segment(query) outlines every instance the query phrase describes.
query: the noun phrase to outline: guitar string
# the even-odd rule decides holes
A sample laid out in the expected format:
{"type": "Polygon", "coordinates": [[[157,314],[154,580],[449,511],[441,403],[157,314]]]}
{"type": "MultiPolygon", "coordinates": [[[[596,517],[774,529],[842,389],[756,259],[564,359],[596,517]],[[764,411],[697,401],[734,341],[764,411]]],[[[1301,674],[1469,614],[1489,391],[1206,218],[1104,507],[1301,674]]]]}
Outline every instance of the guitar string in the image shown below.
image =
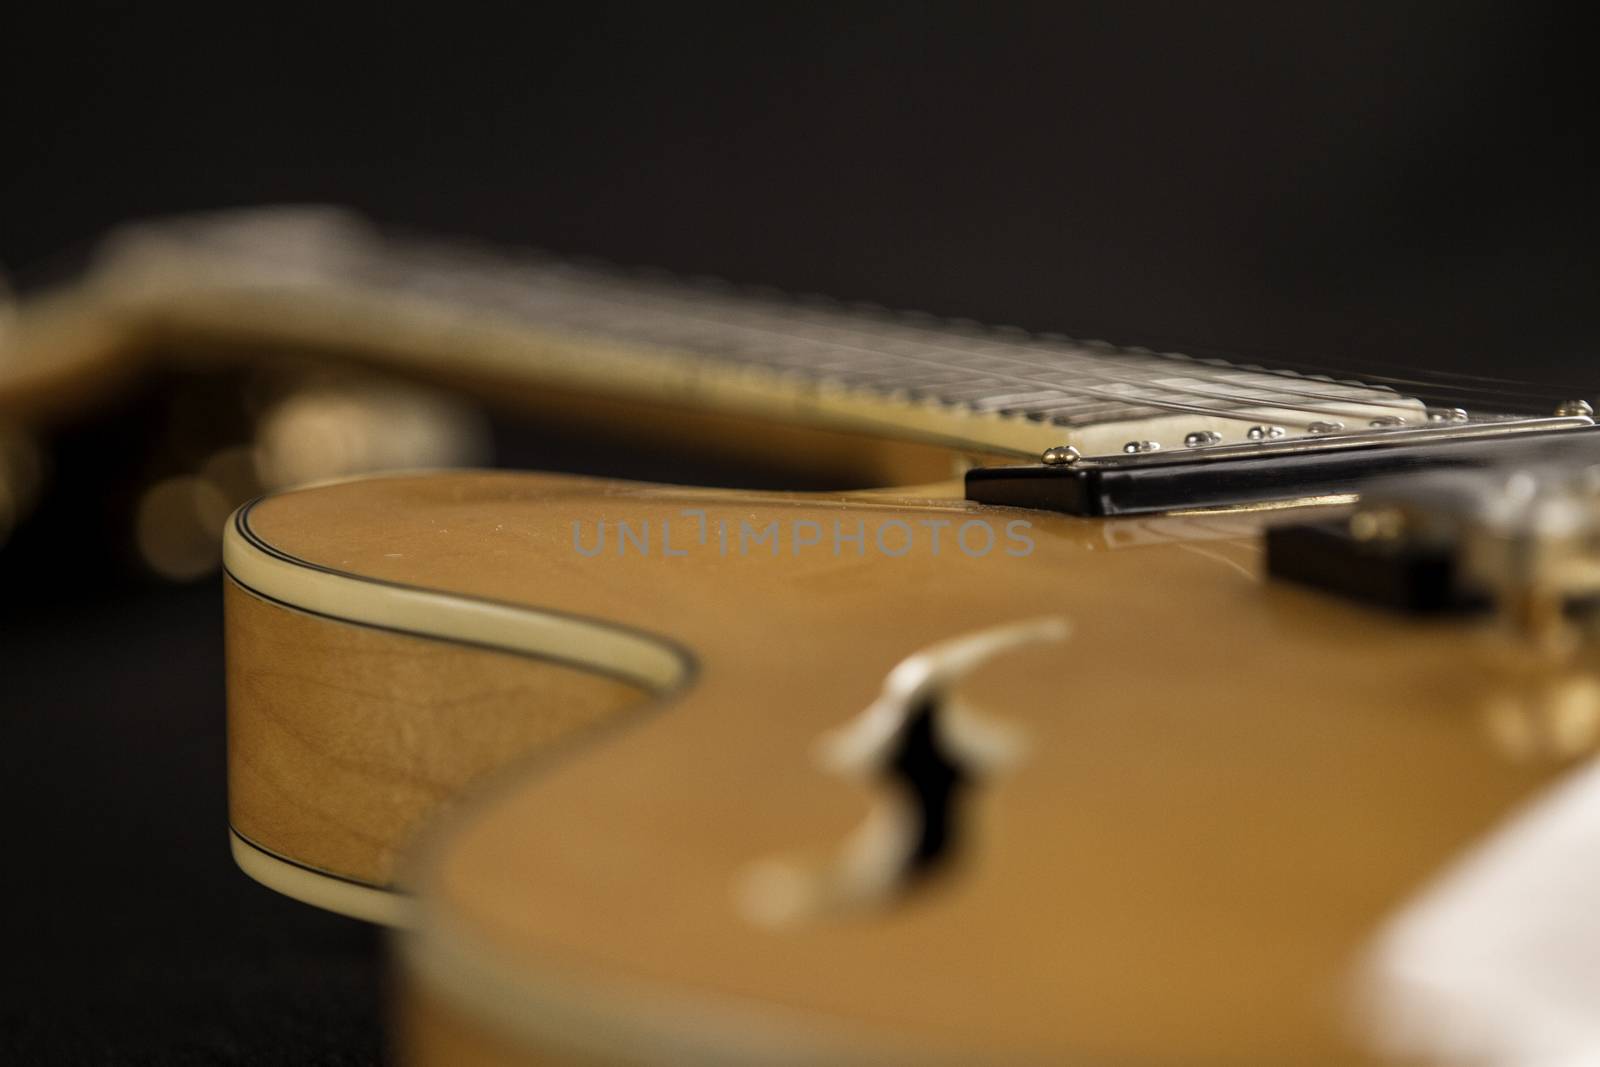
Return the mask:
{"type": "MultiPolygon", "coordinates": [[[[1321,408],[1297,402],[1302,398],[1321,399],[1340,404],[1390,408],[1414,414],[1415,404],[1370,395],[1374,392],[1395,393],[1386,387],[1352,383],[1349,388],[1362,391],[1362,396],[1340,395],[1303,389],[1291,390],[1257,382],[1239,383],[1239,377],[1272,376],[1265,368],[1235,368],[1232,376],[1211,374],[1193,366],[1197,361],[1150,352],[1132,352],[1097,355],[1092,344],[1076,344],[1084,352],[1068,354],[1021,343],[999,336],[986,339],[989,351],[973,353],[946,343],[915,342],[922,351],[942,350],[961,360],[938,360],[806,334],[805,328],[845,332],[845,325],[798,322],[802,329],[779,330],[684,313],[678,305],[682,299],[676,292],[649,293],[657,302],[645,306],[645,310],[728,329],[761,330],[775,336],[795,338],[830,347],[843,348],[895,361],[914,362],[952,372],[971,371],[973,357],[991,364],[994,359],[1044,372],[1073,374],[1072,381],[1048,380],[987,369],[991,378],[1069,393],[1075,391],[1128,403],[1163,404],[1155,398],[1094,390],[1084,381],[1159,388],[1173,395],[1206,397],[1259,407],[1265,405],[1349,418],[1349,408],[1321,408]],[[1113,374],[1095,361],[1118,356],[1170,364],[1174,373],[1157,378],[1113,374]],[[1220,392],[1172,383],[1172,377],[1225,383],[1293,397],[1296,402],[1287,404],[1267,396],[1220,392]],[[1049,353],[1057,358],[1051,363],[1038,363],[996,348],[1049,353]]],[[[898,323],[873,325],[862,332],[892,335],[895,329],[945,339],[949,332],[898,323]]],[[[585,294],[612,303],[639,308],[639,303],[621,300],[611,292],[591,293],[585,294]]],[[[793,325],[797,317],[767,305],[759,310],[793,325]]],[[[1191,410],[1218,414],[1229,409],[1192,404],[1183,406],[1191,410]]],[[[760,314],[751,308],[734,306],[734,314],[760,314]]],[[[841,364],[812,364],[817,369],[826,370],[841,364]]],[[[860,318],[851,317],[850,324],[868,327],[860,318]]],[[[703,298],[686,302],[705,303],[703,298]]]]}
{"type": "MultiPolygon", "coordinates": [[[[721,329],[806,341],[810,343],[945,370],[963,371],[970,368],[949,360],[871,348],[834,339],[829,339],[696,314],[685,309],[683,304],[703,303],[668,292],[645,293],[645,302],[620,297],[614,290],[585,285],[588,297],[603,303],[721,329]]],[[[1082,384],[1080,380],[1065,382],[1029,375],[993,371],[989,377],[1014,384],[1032,386],[1050,393],[1078,393],[1106,400],[1247,422],[1262,416],[1231,408],[1184,402],[1147,395],[1133,396],[1082,384]]],[[[1209,390],[1158,384],[1170,396],[1218,398],[1254,408],[1350,418],[1350,410],[1321,408],[1299,403],[1284,403],[1269,397],[1214,392],[1209,390]]],[[[1093,370],[1084,374],[1089,381],[1149,388],[1153,382],[1093,370]]],[[[985,357],[1048,372],[1077,371],[1057,364],[1040,364],[1015,356],[990,352],[985,357]]],[[[1368,398],[1338,397],[1339,401],[1353,406],[1396,407],[1415,413],[1410,405],[1368,398]]],[[[946,352],[959,358],[974,355],[948,344],[923,342],[918,347],[946,352]]],[[[937,332],[910,326],[912,332],[937,336],[937,332]]],[[[1307,392],[1282,390],[1297,399],[1307,392]]],[[[1308,427],[1318,420],[1308,420],[1300,424],[1308,427]]],[[[1083,356],[1079,360],[1092,360],[1094,356],[1083,356]]]]}
{"type": "MultiPolygon", "coordinates": [[[[1391,387],[1356,381],[1341,383],[1326,377],[1330,383],[1365,392],[1360,398],[1304,389],[1305,376],[1259,367],[1144,350],[1124,349],[1102,343],[1066,341],[1085,352],[1070,355],[1005,338],[1000,330],[969,324],[985,332],[991,347],[1021,348],[1057,357],[1050,363],[1036,363],[1016,355],[990,352],[980,357],[1051,373],[1068,371],[1076,376],[1071,382],[1051,381],[990,370],[990,377],[1056,392],[1079,393],[1125,404],[1137,403],[1247,420],[1247,416],[1203,404],[1182,405],[1149,397],[1110,393],[1084,385],[1085,380],[1147,388],[1154,384],[1172,395],[1221,399],[1237,404],[1272,407],[1349,418],[1349,408],[1318,408],[1299,402],[1306,398],[1414,413],[1416,402],[1371,396],[1373,392],[1396,393],[1391,387]],[[1302,387],[1291,389],[1251,381],[1247,388],[1293,397],[1293,404],[1258,395],[1244,395],[1169,384],[1167,380],[1111,374],[1096,360],[1119,357],[1171,364],[1182,378],[1239,386],[1241,376],[1291,379],[1302,387]],[[1223,375],[1200,369],[1205,365],[1219,365],[1232,373],[1223,375]],[[1097,348],[1114,349],[1108,356],[1095,354],[1097,348]]],[[[971,373],[971,353],[947,344],[920,343],[922,350],[942,349],[965,361],[941,361],[808,336],[805,309],[784,306],[767,294],[746,293],[719,279],[686,280],[659,269],[627,271],[606,265],[599,268],[569,259],[545,258],[540,262],[523,264],[548,278],[552,276],[593,300],[726,329],[758,330],[762,328],[686,313],[681,305],[717,303],[726,314],[775,317],[792,325],[787,330],[766,329],[771,336],[857,352],[881,359],[917,362],[940,370],[971,373]],[[616,294],[618,280],[645,297],[646,304],[619,298],[616,294]]],[[[874,322],[829,298],[821,298],[829,305],[823,312],[835,321],[825,326],[842,333],[847,323],[869,333],[913,332],[947,339],[951,329],[932,329],[908,322],[874,322]]],[[[503,283],[507,272],[489,266],[504,259],[489,253],[468,262],[493,281],[503,283]]],[[[823,372],[844,365],[848,377],[859,377],[860,359],[844,364],[800,364],[797,368],[823,372]]],[[[443,258],[460,263],[463,250],[450,247],[443,258]]],[[[736,359],[727,353],[702,352],[711,358],[736,359]]],[[[880,308],[876,317],[894,314],[880,308]]],[[[769,359],[748,361],[769,364],[769,359]]]]}
{"type": "MultiPolygon", "coordinates": [[[[1181,366],[1183,378],[1205,382],[1237,385],[1240,375],[1274,378],[1295,383],[1297,388],[1280,388],[1252,380],[1248,388],[1296,398],[1286,408],[1345,417],[1349,412],[1318,409],[1299,402],[1302,398],[1412,412],[1415,398],[1400,399],[1396,386],[1416,387],[1432,394],[1435,403],[1463,402],[1477,408],[1481,401],[1492,411],[1506,409],[1507,385],[1533,385],[1510,380],[1422,370],[1422,378],[1356,372],[1356,379],[1336,379],[1304,363],[1296,370],[1242,363],[1237,360],[1151,350],[1015,330],[1025,338],[1064,342],[1090,351],[1078,360],[1092,359],[1095,349],[1110,349],[1110,357],[1145,359],[1181,366]],[[1370,396],[1359,399],[1304,388],[1308,380],[1398,395],[1393,401],[1370,396]],[[1462,384],[1466,381],[1501,383],[1501,388],[1484,388],[1462,384]],[[1441,377],[1450,379],[1450,393],[1440,393],[1441,377]],[[1199,368],[1218,366],[1228,373],[1216,374],[1199,368]]],[[[1061,353],[1004,337],[1013,327],[989,327],[969,320],[945,319],[919,312],[899,313],[869,304],[870,321],[860,305],[847,305],[830,297],[794,296],[768,286],[737,286],[722,279],[689,277],[656,268],[625,268],[602,260],[565,258],[537,251],[525,252],[510,267],[531,268],[545,275],[565,275],[564,280],[598,288],[622,283],[671,293],[671,297],[687,302],[703,302],[710,298],[748,308],[754,306],[792,322],[797,306],[809,300],[825,303],[828,313],[858,326],[920,331],[942,337],[961,327],[975,327],[999,343],[1048,353],[1057,360],[1049,364],[1033,363],[1015,356],[999,357],[1038,370],[1061,372],[1061,353]],[[908,321],[914,317],[930,319],[942,325],[930,328],[908,321]]],[[[406,241],[408,255],[378,258],[378,262],[392,269],[397,260],[446,262],[446,274],[460,275],[455,268],[468,265],[469,273],[504,283],[509,259],[504,251],[422,240],[406,241]]],[[[1168,390],[1179,395],[1208,397],[1248,404],[1274,403],[1267,398],[1214,392],[1190,387],[1168,390]]],[[[1040,382],[1047,389],[1070,391],[1124,403],[1134,399],[1117,394],[1109,396],[1076,383],[1040,382]]],[[[1090,380],[1148,386],[1149,380],[1113,376],[1103,371],[1087,374],[1090,380]]],[[[1549,393],[1513,393],[1532,407],[1548,402],[1549,393]]],[[[1237,414],[1204,405],[1186,405],[1189,409],[1239,418],[1237,414]]],[[[1147,405],[1174,407],[1145,396],[1147,405]]],[[[1037,383],[1038,379],[1020,378],[1023,383],[1037,383]]],[[[952,362],[951,369],[967,369],[952,362]]]]}
{"type": "MultiPolygon", "coordinates": [[[[1349,369],[1350,378],[1337,379],[1322,365],[1271,357],[1281,368],[1243,362],[1238,352],[1227,358],[1215,352],[1203,356],[1193,353],[1157,351],[1141,346],[1127,346],[1008,326],[992,326],[967,319],[950,319],[923,312],[899,312],[873,304],[851,305],[822,296],[830,313],[860,321],[869,318],[883,321],[888,327],[917,328],[948,335],[952,328],[971,327],[1003,341],[1012,332],[1030,340],[1058,341],[1093,350],[1098,349],[1178,363],[1211,365],[1229,370],[1283,378],[1297,382],[1322,381],[1362,388],[1392,390],[1387,383],[1421,387],[1430,391],[1445,386],[1494,398],[1509,395],[1539,400],[1564,387],[1544,387],[1533,381],[1445,371],[1401,368],[1394,364],[1375,364],[1423,377],[1409,378],[1349,369]],[[922,326],[915,320],[928,320],[937,325],[922,326]],[[1462,383],[1488,383],[1481,387],[1462,383]]],[[[749,293],[734,288],[734,296],[771,305],[804,301],[767,287],[751,287],[749,293]]],[[[674,288],[693,290],[694,285],[666,276],[674,288]]],[[[1304,395],[1338,400],[1342,398],[1302,391],[1304,395]]],[[[1572,395],[1587,391],[1583,387],[1565,386],[1572,395]]],[[[1212,380],[1227,381],[1229,376],[1217,375],[1212,380]]]]}
{"type": "MultiPolygon", "coordinates": [[[[537,250],[525,250],[510,258],[503,249],[477,248],[470,242],[443,243],[412,235],[379,256],[363,248],[363,259],[391,275],[397,263],[408,260],[426,267],[430,262],[447,264],[446,273],[459,279],[459,267],[466,265],[469,273],[501,283],[519,267],[535,269],[544,274],[589,275],[589,284],[603,286],[610,280],[675,290],[686,301],[716,289],[718,297],[732,293],[743,305],[756,304],[781,314],[784,309],[779,301],[792,306],[808,299],[825,301],[832,313],[864,325],[861,305],[847,305],[830,297],[797,297],[769,286],[737,286],[722,279],[690,277],[655,268],[628,268],[598,259],[561,257],[537,250]]],[[[1517,396],[1532,406],[1550,401],[1551,392],[1508,392],[1507,386],[1543,388],[1538,383],[1454,372],[1402,369],[1407,376],[1352,370],[1356,378],[1336,380],[1324,372],[1326,367],[1272,357],[1278,368],[1238,362],[1237,353],[1226,359],[1060,338],[1064,342],[1088,349],[1109,348],[1116,354],[1183,365],[1186,377],[1214,383],[1235,384],[1239,374],[1277,378],[1299,384],[1299,389],[1279,389],[1256,382],[1250,388],[1293,396],[1344,403],[1352,399],[1303,388],[1306,380],[1321,380],[1352,387],[1398,393],[1397,385],[1429,392],[1437,403],[1463,402],[1477,407],[1481,401],[1492,410],[1505,411],[1508,396],[1517,396]],[[1231,373],[1218,375],[1197,369],[1197,365],[1218,366],[1231,373]],[[1491,383],[1480,387],[1469,382],[1491,383]]],[[[895,318],[890,326],[941,334],[966,326],[975,327],[1000,340],[1012,327],[988,327],[968,320],[946,319],[918,312],[898,313],[873,305],[867,305],[874,319],[895,318]],[[914,316],[944,324],[932,329],[906,321],[914,316]]],[[[1410,405],[1369,398],[1359,402],[1373,406],[1410,410],[1410,405]]],[[[1057,341],[1057,337],[1017,330],[1024,337],[1057,341]]],[[[1039,369],[1059,372],[1060,366],[1021,362],[1039,369]]],[[[1181,395],[1228,397],[1190,389],[1181,395]]],[[[1312,412],[1318,410],[1305,405],[1287,405],[1312,412]]],[[[261,242],[254,243],[253,254],[260,256],[261,242]]],[[[1047,388],[1065,389],[1074,387],[1053,383],[1047,388]]],[[[1260,403],[1263,398],[1249,397],[1242,402],[1260,403]]],[[[1147,381],[1137,380],[1127,384],[1146,385],[1147,381]]],[[[1574,388],[1572,396],[1586,391],[1574,388]]]]}
{"type": "MultiPolygon", "coordinates": [[[[862,323],[867,317],[893,319],[885,325],[945,334],[953,328],[974,327],[1001,340],[1011,329],[1031,339],[1057,340],[1090,349],[1105,347],[1121,353],[1177,363],[1213,365],[1228,370],[1281,378],[1298,383],[1316,379],[1363,388],[1392,391],[1390,383],[1435,391],[1447,384],[1465,398],[1470,393],[1481,393],[1490,404],[1507,392],[1504,386],[1541,388],[1535,382],[1428,370],[1407,370],[1423,376],[1410,378],[1351,370],[1352,378],[1341,380],[1325,373],[1326,368],[1274,358],[1274,362],[1302,369],[1292,369],[1246,364],[1234,359],[1154,350],[1028,331],[1013,327],[995,327],[969,320],[943,318],[923,312],[898,312],[876,305],[851,305],[827,296],[794,296],[769,286],[736,286],[720,279],[687,279],[659,269],[625,268],[597,261],[595,265],[551,257],[539,264],[544,269],[603,276],[600,285],[613,278],[632,284],[687,293],[686,299],[731,296],[743,303],[760,304],[781,314],[787,304],[822,303],[826,313],[862,323]],[[1492,383],[1501,386],[1480,388],[1459,383],[1469,381],[1492,383]],[[913,319],[929,319],[941,325],[919,327],[913,319]]],[[[1300,389],[1285,392],[1335,400],[1346,399],[1300,389]]],[[[1542,400],[1548,393],[1518,391],[1512,395],[1542,400]]],[[[1209,375],[1202,371],[1193,375],[1223,382],[1231,380],[1228,375],[1209,375]]]]}
{"type": "MultiPolygon", "coordinates": [[[[1345,405],[1389,408],[1414,414],[1414,406],[1399,399],[1372,397],[1373,392],[1391,393],[1395,391],[1360,383],[1337,383],[1365,393],[1360,396],[1334,394],[1307,389],[1293,390],[1241,379],[1265,376],[1264,369],[1227,364],[1233,375],[1220,375],[1200,370],[1196,358],[1145,351],[1121,350],[1103,342],[1063,341],[1080,351],[1066,354],[1036,343],[1029,334],[1027,343],[1011,339],[999,332],[988,343],[991,348],[1012,349],[1056,357],[1052,362],[1042,363],[1003,351],[983,353],[980,358],[998,358],[1012,364],[1043,371],[1063,371],[1117,384],[1143,385],[1151,384],[1175,393],[1209,397],[1243,403],[1272,402],[1269,397],[1225,393],[1172,384],[1172,379],[1195,379],[1345,405]],[[1160,371],[1150,368],[1158,377],[1126,377],[1083,366],[1094,362],[1097,357],[1112,359],[1121,357],[1167,364],[1160,371]]],[[[932,327],[894,324],[873,324],[879,335],[893,332],[896,328],[934,338],[948,337],[948,333],[932,327]]],[[[1311,413],[1348,416],[1348,408],[1329,409],[1300,404],[1297,409],[1311,413]]],[[[922,346],[962,354],[961,349],[940,341],[922,341],[922,346]]]]}

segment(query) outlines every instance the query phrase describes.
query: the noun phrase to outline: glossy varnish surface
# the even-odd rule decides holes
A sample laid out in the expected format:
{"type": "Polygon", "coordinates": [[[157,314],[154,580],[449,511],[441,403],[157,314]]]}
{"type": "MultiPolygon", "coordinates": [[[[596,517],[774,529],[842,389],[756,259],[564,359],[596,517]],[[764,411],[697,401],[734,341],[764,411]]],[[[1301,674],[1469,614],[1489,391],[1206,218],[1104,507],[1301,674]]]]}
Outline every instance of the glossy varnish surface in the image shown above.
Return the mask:
{"type": "Polygon", "coordinates": [[[957,501],[717,494],[528,475],[467,474],[379,479],[290,493],[259,504],[249,518],[256,536],[291,556],[340,573],[612,620],[690,649],[697,663],[693,684],[644,715],[509,776],[435,836],[420,872],[426,906],[409,954],[419,983],[527,1048],[652,1049],[693,1059],[720,1041],[817,1039],[821,1047],[1029,1060],[1084,1056],[1168,1062],[1347,1062],[1360,1054],[1347,1019],[1351,968],[1380,921],[1552,771],[1505,757],[1486,732],[1477,702],[1487,684],[1474,624],[1413,622],[1261,581],[1252,518],[1196,518],[1103,522],[980,508],[957,501]],[[816,741],[872,701],[887,670],[909,652],[957,633],[1040,614],[1064,614],[1076,630],[1070,643],[1022,651],[986,666],[961,688],[963,698],[1022,729],[1028,744],[1023,764],[973,792],[966,851],[945,877],[880,910],[771,928],[750,921],[736,903],[751,865],[776,857],[827,854],[865,816],[874,791],[827,774],[816,761],[816,741]],[[574,551],[573,523],[590,543],[596,522],[673,523],[675,539],[695,528],[683,509],[703,508],[710,523],[866,522],[869,548],[717,554],[714,541],[681,558],[574,551]],[[874,525],[893,519],[1030,520],[1033,553],[970,558],[950,546],[888,559],[870,546],[874,525]]]}

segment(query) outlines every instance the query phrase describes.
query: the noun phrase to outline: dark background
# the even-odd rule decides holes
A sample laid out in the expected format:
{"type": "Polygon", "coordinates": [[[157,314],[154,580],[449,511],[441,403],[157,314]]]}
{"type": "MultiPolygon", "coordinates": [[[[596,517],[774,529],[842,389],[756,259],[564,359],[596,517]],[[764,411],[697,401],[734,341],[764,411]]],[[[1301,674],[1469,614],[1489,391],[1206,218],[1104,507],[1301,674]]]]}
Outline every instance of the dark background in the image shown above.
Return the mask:
{"type": "MultiPolygon", "coordinates": [[[[668,4],[639,10],[582,6],[153,9],[152,5],[95,5],[7,15],[0,66],[0,260],[24,280],[58,274],[93,237],[122,218],[259,202],[331,200],[385,221],[1130,343],[1423,378],[1446,390],[1488,389],[1534,404],[1596,393],[1596,177],[1590,37],[1579,15],[1534,3],[1117,4],[878,8],[750,5],[733,15],[668,4]]],[[[178,588],[128,578],[62,526],[22,534],[0,556],[0,784],[9,813],[0,958],[0,1057],[16,1063],[365,1063],[380,1055],[382,943],[370,930],[278,898],[235,873],[225,851],[218,595],[210,583],[178,588]]],[[[516,437],[507,453],[521,463],[605,468],[607,460],[516,437]]],[[[667,464],[628,473],[691,480],[716,473],[667,464]]]]}

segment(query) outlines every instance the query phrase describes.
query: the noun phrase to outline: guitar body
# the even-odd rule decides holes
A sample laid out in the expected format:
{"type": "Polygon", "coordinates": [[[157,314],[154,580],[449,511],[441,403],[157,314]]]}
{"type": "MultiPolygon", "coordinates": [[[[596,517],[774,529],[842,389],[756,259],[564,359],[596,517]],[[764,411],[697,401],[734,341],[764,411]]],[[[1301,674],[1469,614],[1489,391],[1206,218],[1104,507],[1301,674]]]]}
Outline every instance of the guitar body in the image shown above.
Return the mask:
{"type": "Polygon", "coordinates": [[[1375,1057],[1518,1064],[1600,1047],[1584,983],[1555,949],[1583,933],[1600,874],[1572,861],[1594,851],[1581,761],[1600,741],[1600,686],[1588,664],[1600,589],[1600,435],[1587,400],[1506,408],[1489,380],[1344,379],[564,261],[391,234],[338,210],[287,207],[126,226],[108,236],[76,282],[0,309],[0,538],[34,506],[60,436],[119,395],[171,389],[157,455],[123,458],[141,488],[118,529],[154,572],[187,581],[216,566],[218,518],[246,498],[225,531],[231,848],[247,874],[310,903],[402,928],[402,1048],[415,1064],[688,1061],[1348,1063],[1375,1057]],[[527,474],[354,474],[482,463],[492,410],[642,477],[664,451],[762,472],[755,484],[839,487],[838,493],[747,493],[527,474]],[[1262,533],[1280,519],[1270,571],[1262,533]]]}
{"type": "Polygon", "coordinates": [[[227,537],[231,818],[240,864],[261,880],[315,903],[404,926],[402,1046],[411,1063],[867,1061],[1198,1063],[1361,1062],[1382,1052],[1361,1029],[1373,946],[1395,913],[1561,768],[1508,753],[1490,696],[1502,688],[1485,623],[1417,620],[1262,580],[1260,531],[1275,511],[1093,520],[967,503],[954,487],[835,495],[743,494],[525,474],[458,473],[348,481],[271,496],[239,512],[227,537]],[[996,654],[951,682],[951,704],[919,704],[927,741],[914,759],[905,722],[841,762],[839,741],[883,726],[885,678],[907,656],[1028,620],[1052,620],[1048,636],[996,654]]]}

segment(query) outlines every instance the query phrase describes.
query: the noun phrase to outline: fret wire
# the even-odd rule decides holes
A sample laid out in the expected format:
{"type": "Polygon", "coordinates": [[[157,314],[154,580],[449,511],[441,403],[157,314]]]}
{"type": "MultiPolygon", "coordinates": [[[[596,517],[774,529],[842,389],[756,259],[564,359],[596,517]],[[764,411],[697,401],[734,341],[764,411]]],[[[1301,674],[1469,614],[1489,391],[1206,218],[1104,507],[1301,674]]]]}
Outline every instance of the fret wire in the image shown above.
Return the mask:
{"type": "Polygon", "coordinates": [[[1096,409],[1092,414],[1056,412],[1048,415],[1034,412],[1023,413],[1027,421],[1069,427],[1092,426],[1105,422],[1124,421],[1137,421],[1155,416],[1160,416],[1161,412],[1146,408],[1109,406],[1102,409],[1096,409]]]}
{"type": "MultiPolygon", "coordinates": [[[[1031,408],[1029,413],[1036,413],[1046,416],[1051,416],[1059,414],[1076,416],[1081,413],[1081,406],[1072,404],[1054,404],[1031,408]]],[[[1107,401],[1094,401],[1089,410],[1108,408],[1124,408],[1129,406],[1129,400],[1134,398],[1124,398],[1121,402],[1107,401]]]]}
{"type": "Polygon", "coordinates": [[[1059,395],[1059,390],[1051,389],[1046,391],[1038,391],[1030,393],[1019,393],[992,395],[987,396],[968,402],[969,408],[976,411],[984,411],[997,410],[1019,402],[1039,398],[1052,398],[1059,395]]]}

